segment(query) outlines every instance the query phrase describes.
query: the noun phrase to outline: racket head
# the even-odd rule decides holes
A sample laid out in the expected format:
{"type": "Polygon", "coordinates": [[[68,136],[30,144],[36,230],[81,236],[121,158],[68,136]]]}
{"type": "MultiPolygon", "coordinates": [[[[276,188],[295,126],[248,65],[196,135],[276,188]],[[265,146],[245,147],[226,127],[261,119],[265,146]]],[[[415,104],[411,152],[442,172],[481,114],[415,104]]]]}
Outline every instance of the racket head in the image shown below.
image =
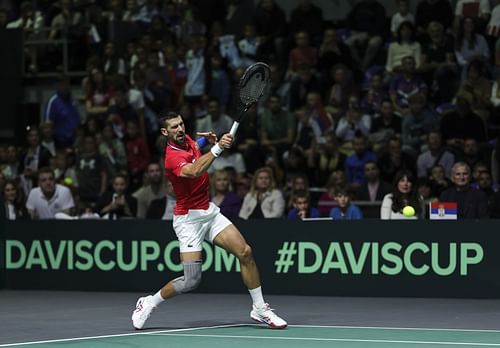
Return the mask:
{"type": "Polygon", "coordinates": [[[264,94],[271,78],[271,71],[269,66],[262,62],[258,62],[249,66],[241,77],[238,86],[238,93],[241,105],[247,108],[258,101],[260,97],[264,94]]]}

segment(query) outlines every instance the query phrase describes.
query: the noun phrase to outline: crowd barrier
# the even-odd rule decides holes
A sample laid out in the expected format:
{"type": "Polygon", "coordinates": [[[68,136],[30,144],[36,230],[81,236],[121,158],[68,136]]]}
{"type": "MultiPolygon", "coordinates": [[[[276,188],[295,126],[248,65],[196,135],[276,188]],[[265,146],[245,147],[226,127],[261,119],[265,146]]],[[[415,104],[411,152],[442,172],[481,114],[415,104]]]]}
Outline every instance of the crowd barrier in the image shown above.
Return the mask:
{"type": "MultiPolygon", "coordinates": [[[[319,221],[254,220],[235,222],[253,249],[260,270],[264,291],[269,294],[343,296],[447,297],[454,298],[500,298],[500,251],[500,240],[498,223],[494,221],[382,221],[378,220],[344,221],[319,221]]],[[[103,291],[129,291],[148,292],[155,291],[168,280],[181,274],[178,253],[178,245],[170,221],[136,220],[101,221],[54,221],[7,221],[0,243],[2,252],[0,284],[9,289],[29,289],[103,291]]],[[[202,285],[195,291],[207,293],[246,293],[240,278],[238,261],[231,255],[206,243],[204,247],[203,278],[202,285]]]]}

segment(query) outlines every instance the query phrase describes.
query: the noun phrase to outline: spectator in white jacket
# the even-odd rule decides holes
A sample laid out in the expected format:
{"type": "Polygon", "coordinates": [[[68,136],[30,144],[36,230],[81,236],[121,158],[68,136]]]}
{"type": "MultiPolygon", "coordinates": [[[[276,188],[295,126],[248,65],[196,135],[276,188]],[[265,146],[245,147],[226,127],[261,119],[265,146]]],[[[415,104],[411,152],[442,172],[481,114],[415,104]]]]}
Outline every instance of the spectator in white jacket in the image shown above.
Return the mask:
{"type": "Polygon", "coordinates": [[[267,167],[263,167],[256,170],[254,174],[249,192],[245,195],[243,203],[238,216],[244,219],[263,218],[279,218],[283,216],[285,209],[285,201],[282,193],[277,187],[275,179],[271,168],[267,167]]]}

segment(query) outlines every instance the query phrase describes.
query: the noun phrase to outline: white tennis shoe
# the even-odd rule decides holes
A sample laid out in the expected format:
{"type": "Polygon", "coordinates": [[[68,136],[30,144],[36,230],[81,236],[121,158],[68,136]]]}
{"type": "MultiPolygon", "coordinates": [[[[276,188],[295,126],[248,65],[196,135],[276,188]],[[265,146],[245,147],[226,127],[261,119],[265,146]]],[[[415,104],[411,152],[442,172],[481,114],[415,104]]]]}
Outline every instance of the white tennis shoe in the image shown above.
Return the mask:
{"type": "Polygon", "coordinates": [[[250,314],[251,319],[258,322],[266,324],[273,329],[283,329],[287,327],[287,322],[281,318],[276,314],[273,311],[270,307],[268,303],[265,303],[264,307],[258,309],[254,304],[252,310],[250,314]]]}
{"type": "Polygon", "coordinates": [[[138,330],[142,329],[150,316],[152,312],[156,307],[151,301],[152,295],[148,296],[139,298],[136,304],[136,308],[133,313],[132,316],[133,327],[138,330]]]}

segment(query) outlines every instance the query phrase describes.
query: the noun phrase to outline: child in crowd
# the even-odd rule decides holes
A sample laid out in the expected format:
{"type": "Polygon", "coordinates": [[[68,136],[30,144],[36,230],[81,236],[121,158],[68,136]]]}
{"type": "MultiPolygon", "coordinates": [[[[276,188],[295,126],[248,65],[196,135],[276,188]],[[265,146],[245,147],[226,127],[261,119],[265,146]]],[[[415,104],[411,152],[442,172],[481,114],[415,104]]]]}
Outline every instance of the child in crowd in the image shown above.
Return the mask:
{"type": "Polygon", "coordinates": [[[351,196],[346,187],[340,186],[335,189],[335,199],[339,205],[331,209],[330,213],[330,217],[334,220],[361,220],[363,217],[362,213],[358,206],[357,206],[350,201],[351,196]]]}
{"type": "Polygon", "coordinates": [[[305,190],[299,190],[294,193],[292,198],[293,200],[293,208],[289,211],[288,216],[288,220],[302,220],[305,218],[316,218],[320,217],[319,211],[315,208],[310,206],[310,198],[308,192],[305,190]]]}

